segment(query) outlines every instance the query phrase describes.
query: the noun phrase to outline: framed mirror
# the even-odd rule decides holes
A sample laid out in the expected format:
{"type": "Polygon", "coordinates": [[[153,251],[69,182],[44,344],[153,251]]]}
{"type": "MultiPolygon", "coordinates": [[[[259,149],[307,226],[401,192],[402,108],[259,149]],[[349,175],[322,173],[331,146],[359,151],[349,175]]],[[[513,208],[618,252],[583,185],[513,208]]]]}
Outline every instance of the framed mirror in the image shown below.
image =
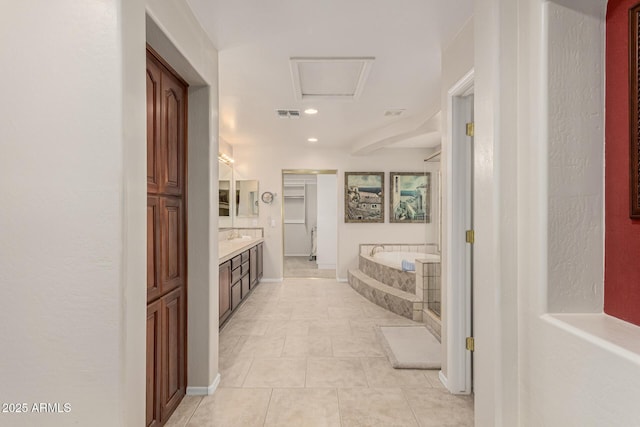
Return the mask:
{"type": "Polygon", "coordinates": [[[233,171],[232,167],[224,162],[220,161],[219,164],[219,227],[232,227],[233,194],[232,189],[233,175],[233,171]]]}
{"type": "Polygon", "coordinates": [[[258,180],[235,180],[235,209],[236,217],[250,218],[254,217],[258,217],[259,211],[259,195],[258,180]]]}

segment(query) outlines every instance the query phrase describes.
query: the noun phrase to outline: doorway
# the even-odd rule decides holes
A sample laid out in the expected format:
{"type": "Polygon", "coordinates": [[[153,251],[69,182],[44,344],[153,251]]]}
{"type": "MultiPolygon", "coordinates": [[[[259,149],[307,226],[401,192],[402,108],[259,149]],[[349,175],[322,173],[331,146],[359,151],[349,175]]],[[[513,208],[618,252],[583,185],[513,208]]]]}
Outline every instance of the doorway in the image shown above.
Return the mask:
{"type": "Polygon", "coordinates": [[[283,275],[290,278],[336,278],[337,256],[337,170],[282,170],[283,275]]]}
{"type": "Polygon", "coordinates": [[[446,192],[447,200],[446,205],[447,262],[446,268],[447,282],[446,320],[447,324],[447,348],[448,371],[445,380],[448,389],[455,394],[470,394],[473,390],[473,250],[474,234],[473,230],[474,126],[474,99],[473,70],[451,88],[448,94],[448,121],[451,138],[446,159],[446,171],[448,184],[446,192]]]}

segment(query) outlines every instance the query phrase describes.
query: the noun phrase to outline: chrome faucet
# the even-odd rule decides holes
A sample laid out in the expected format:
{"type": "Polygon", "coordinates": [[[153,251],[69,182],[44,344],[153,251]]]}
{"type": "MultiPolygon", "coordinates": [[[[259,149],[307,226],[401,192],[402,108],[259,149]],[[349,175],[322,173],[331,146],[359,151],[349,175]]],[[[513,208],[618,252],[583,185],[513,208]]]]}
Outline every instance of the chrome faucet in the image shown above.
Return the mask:
{"type": "Polygon", "coordinates": [[[384,250],[384,246],[380,245],[377,245],[373,247],[370,253],[370,256],[373,257],[375,255],[377,247],[378,248],[382,248],[380,249],[384,250]]]}

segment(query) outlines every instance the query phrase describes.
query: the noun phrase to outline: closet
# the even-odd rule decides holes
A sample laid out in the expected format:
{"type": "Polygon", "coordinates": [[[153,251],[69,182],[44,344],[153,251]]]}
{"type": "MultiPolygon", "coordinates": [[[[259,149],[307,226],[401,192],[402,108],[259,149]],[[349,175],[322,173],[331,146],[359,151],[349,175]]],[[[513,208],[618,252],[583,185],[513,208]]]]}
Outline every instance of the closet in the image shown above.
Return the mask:
{"type": "Polygon", "coordinates": [[[167,421],[184,396],[186,389],[186,208],[186,150],[187,84],[151,48],[147,47],[146,81],[147,85],[147,292],[146,379],[146,426],[161,426],[167,421]]]}

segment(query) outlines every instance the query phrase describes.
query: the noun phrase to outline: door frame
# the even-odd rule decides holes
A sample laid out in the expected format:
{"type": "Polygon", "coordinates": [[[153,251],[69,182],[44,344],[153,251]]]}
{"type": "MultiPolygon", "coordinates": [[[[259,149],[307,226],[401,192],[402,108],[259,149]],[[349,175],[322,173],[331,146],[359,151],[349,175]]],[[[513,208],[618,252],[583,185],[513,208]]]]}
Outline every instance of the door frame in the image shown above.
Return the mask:
{"type": "Polygon", "coordinates": [[[214,393],[220,381],[218,366],[218,327],[212,328],[196,319],[218,319],[218,253],[217,243],[218,227],[218,181],[209,178],[218,175],[218,160],[211,161],[212,155],[218,152],[218,122],[210,118],[215,117],[218,81],[214,65],[218,58],[214,55],[197,56],[204,49],[212,53],[213,45],[203,45],[196,49],[190,48],[198,34],[177,34],[173,29],[180,21],[162,8],[151,7],[146,9],[146,41],[188,85],[187,126],[186,180],[188,184],[185,195],[188,228],[186,232],[186,271],[189,284],[186,300],[186,365],[187,395],[209,395],[214,393]]]}
{"type": "Polygon", "coordinates": [[[447,249],[444,255],[446,276],[446,296],[444,313],[446,326],[446,355],[448,371],[446,375],[441,371],[439,377],[452,394],[471,394],[473,385],[472,378],[473,362],[472,353],[466,349],[465,342],[467,337],[472,336],[473,325],[472,308],[473,295],[472,288],[473,279],[472,246],[465,241],[465,231],[470,226],[469,221],[473,209],[472,178],[472,151],[459,149],[469,142],[465,132],[465,124],[469,119],[474,106],[460,100],[473,93],[474,83],[474,70],[472,69],[449,89],[447,95],[447,114],[449,126],[449,138],[444,147],[446,154],[443,158],[446,181],[446,235],[448,236],[447,249]]]}
{"type": "MultiPolygon", "coordinates": [[[[283,279],[286,278],[285,273],[285,212],[284,197],[285,175],[336,175],[337,179],[338,170],[334,169],[283,169],[281,173],[281,213],[282,245],[282,275],[283,279]]],[[[336,228],[336,259],[339,259],[338,247],[337,243],[339,230],[336,228]]],[[[336,281],[338,274],[338,266],[336,262],[336,281]]],[[[336,210],[336,222],[338,217],[338,213],[336,210]]],[[[338,190],[336,186],[336,198],[338,190]]]]}

